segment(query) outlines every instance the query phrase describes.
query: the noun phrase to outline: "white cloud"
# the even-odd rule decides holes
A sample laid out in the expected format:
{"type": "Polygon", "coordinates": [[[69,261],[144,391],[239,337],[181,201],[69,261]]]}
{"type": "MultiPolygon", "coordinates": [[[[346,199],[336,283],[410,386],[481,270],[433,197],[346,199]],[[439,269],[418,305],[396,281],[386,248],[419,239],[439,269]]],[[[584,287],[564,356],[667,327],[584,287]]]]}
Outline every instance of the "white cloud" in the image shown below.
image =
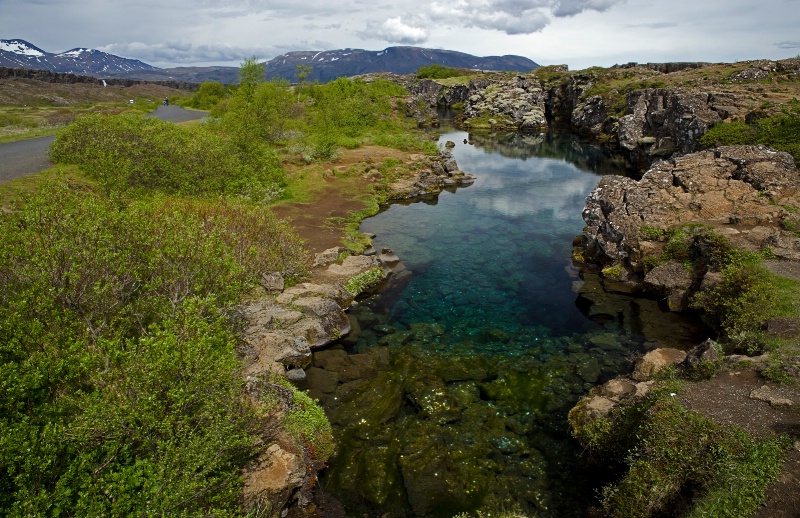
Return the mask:
{"type": "Polygon", "coordinates": [[[424,11],[433,22],[504,32],[509,35],[530,34],[540,31],[550,24],[550,16],[560,17],[571,16],[587,10],[602,12],[626,0],[457,0],[453,2],[431,2],[424,11]]]}
{"type": "Polygon", "coordinates": [[[558,17],[565,16],[573,16],[582,12],[590,10],[599,12],[603,12],[618,4],[622,3],[626,0],[559,0],[553,7],[553,14],[558,17]]]}
{"type": "Polygon", "coordinates": [[[398,17],[394,17],[386,20],[378,26],[372,22],[368,23],[367,29],[361,33],[366,38],[381,39],[391,43],[397,43],[409,45],[414,45],[427,41],[429,35],[426,29],[404,22],[402,18],[398,17]]]}

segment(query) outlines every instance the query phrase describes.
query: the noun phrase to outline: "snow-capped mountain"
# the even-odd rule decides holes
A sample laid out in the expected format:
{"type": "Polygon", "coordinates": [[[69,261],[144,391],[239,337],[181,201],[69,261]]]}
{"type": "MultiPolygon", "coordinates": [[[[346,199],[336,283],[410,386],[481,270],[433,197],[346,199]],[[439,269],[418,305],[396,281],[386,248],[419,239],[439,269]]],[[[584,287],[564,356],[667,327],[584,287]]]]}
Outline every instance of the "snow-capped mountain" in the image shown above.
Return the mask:
{"type": "Polygon", "coordinates": [[[525,57],[513,55],[481,57],[454,51],[407,46],[388,47],[381,51],[371,51],[360,49],[343,49],[317,52],[313,51],[291,52],[274,58],[266,63],[267,77],[279,76],[290,80],[296,76],[298,65],[310,66],[311,71],[306,79],[324,82],[343,76],[350,76],[374,72],[392,72],[398,74],[407,74],[416,72],[420,67],[436,64],[457,68],[466,68],[480,70],[501,70],[521,72],[528,72],[538,67],[537,63],[525,57]]]}
{"type": "Polygon", "coordinates": [[[12,68],[26,68],[68,73],[94,75],[98,76],[147,70],[154,70],[157,68],[138,60],[124,58],[93,49],[77,48],[61,53],[56,54],[47,52],[21,39],[13,39],[7,40],[1,39],[0,44],[0,66],[12,68]]]}
{"type": "MultiPolygon", "coordinates": [[[[298,66],[312,67],[305,80],[325,82],[338,78],[376,72],[389,72],[397,74],[411,74],[423,66],[435,64],[458,68],[528,72],[538,67],[537,63],[525,57],[514,55],[480,57],[455,51],[407,46],[397,46],[378,51],[358,49],[344,49],[325,51],[307,51],[291,52],[266,61],[266,77],[271,78],[280,77],[290,81],[297,80],[298,66]]],[[[238,79],[238,67],[192,67],[158,68],[137,60],[124,58],[96,50],[84,48],[77,48],[58,54],[49,53],[21,39],[0,40],[0,67],[36,69],[108,78],[112,77],[153,81],[180,81],[189,82],[218,81],[224,83],[235,83],[238,79]]]]}

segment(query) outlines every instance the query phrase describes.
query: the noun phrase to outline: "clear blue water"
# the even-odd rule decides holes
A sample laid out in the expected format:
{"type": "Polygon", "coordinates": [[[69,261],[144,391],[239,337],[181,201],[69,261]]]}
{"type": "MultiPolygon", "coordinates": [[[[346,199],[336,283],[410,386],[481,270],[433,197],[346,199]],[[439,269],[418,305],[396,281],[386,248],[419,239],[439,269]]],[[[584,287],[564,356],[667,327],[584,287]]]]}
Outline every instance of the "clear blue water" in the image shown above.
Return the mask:
{"type": "Polygon", "coordinates": [[[334,426],[338,450],[322,478],[322,489],[343,503],[346,516],[453,516],[461,512],[517,509],[530,516],[583,517],[603,479],[582,463],[580,447],[570,438],[566,415],[575,402],[592,387],[628,369],[631,355],[647,347],[647,342],[675,335],[680,326],[676,316],[661,312],[656,302],[599,294],[588,277],[582,279],[571,263],[573,238],[582,232],[584,200],[603,174],[627,174],[621,161],[572,137],[545,135],[496,135],[483,137],[455,131],[442,134],[440,142],[456,142],[452,153],[461,169],[478,177],[474,184],[422,202],[394,205],[362,223],[362,231],[375,234],[374,247],[393,249],[408,270],[398,272],[390,289],[351,310],[355,329],[338,349],[315,353],[313,367],[308,370],[310,394],[321,401],[334,426]]]}
{"type": "Polygon", "coordinates": [[[594,329],[598,326],[577,309],[573,283],[579,279],[571,263],[572,241],[584,226],[581,215],[585,198],[598,182],[598,175],[580,168],[562,158],[542,158],[525,155],[547,147],[542,138],[530,136],[516,148],[488,150],[477,145],[462,144],[468,133],[454,132],[442,135],[441,142],[449,140],[458,143],[451,153],[462,169],[477,176],[474,186],[440,194],[435,204],[418,203],[397,205],[363,222],[361,230],[376,234],[375,248],[388,247],[400,256],[413,275],[401,297],[391,308],[391,323],[406,325],[416,322],[435,322],[441,324],[454,342],[479,334],[487,328],[510,333],[537,328],[539,333],[560,336],[594,329]],[[516,150],[525,154],[521,156],[505,156],[516,150]]]}

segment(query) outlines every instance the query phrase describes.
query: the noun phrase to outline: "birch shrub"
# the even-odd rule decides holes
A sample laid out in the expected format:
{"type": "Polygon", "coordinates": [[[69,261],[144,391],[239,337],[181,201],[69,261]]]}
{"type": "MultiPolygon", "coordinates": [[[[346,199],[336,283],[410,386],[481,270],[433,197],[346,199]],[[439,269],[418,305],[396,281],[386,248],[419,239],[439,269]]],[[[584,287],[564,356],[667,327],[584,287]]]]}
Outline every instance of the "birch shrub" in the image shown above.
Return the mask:
{"type": "Polygon", "coordinates": [[[230,204],[215,206],[157,198],[122,207],[92,193],[71,189],[64,183],[54,183],[19,201],[12,211],[0,215],[0,375],[0,514],[14,516],[237,515],[241,489],[240,470],[257,452],[258,418],[244,401],[229,308],[251,287],[264,267],[297,270],[301,255],[298,241],[260,209],[230,204]],[[253,239],[264,230],[273,237],[266,240],[253,239]]]}

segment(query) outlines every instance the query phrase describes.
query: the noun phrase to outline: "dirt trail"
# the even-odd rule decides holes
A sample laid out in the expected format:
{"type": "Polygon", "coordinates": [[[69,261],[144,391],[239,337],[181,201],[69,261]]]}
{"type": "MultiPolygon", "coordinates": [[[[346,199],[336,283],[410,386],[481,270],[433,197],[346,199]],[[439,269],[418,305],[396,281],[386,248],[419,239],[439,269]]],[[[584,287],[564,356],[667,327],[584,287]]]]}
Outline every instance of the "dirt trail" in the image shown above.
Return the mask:
{"type": "Polygon", "coordinates": [[[795,439],[795,443],[788,455],[778,481],[769,487],[763,507],[755,514],[753,518],[800,518],[800,386],[779,384],[766,380],[753,370],[723,372],[712,380],[687,384],[687,389],[680,397],[686,406],[724,426],[737,426],[757,437],[768,437],[786,433],[795,439]],[[792,406],[773,406],[768,402],[750,398],[751,392],[765,386],[777,397],[794,401],[792,406]]]}
{"type": "MultiPolygon", "coordinates": [[[[368,193],[372,181],[356,174],[351,174],[345,179],[340,174],[354,167],[364,169],[390,158],[406,161],[410,155],[406,152],[374,146],[367,146],[353,150],[343,150],[337,162],[322,165],[322,170],[328,172],[324,175],[318,170],[313,173],[319,176],[317,184],[320,188],[315,192],[313,200],[307,203],[282,203],[271,208],[278,217],[288,219],[301,237],[306,241],[306,245],[310,252],[317,253],[333,247],[342,245],[344,234],[342,225],[331,222],[329,218],[345,218],[349,213],[365,208],[364,202],[359,201],[359,197],[368,193]]],[[[298,173],[290,168],[289,175],[298,173]]]]}

